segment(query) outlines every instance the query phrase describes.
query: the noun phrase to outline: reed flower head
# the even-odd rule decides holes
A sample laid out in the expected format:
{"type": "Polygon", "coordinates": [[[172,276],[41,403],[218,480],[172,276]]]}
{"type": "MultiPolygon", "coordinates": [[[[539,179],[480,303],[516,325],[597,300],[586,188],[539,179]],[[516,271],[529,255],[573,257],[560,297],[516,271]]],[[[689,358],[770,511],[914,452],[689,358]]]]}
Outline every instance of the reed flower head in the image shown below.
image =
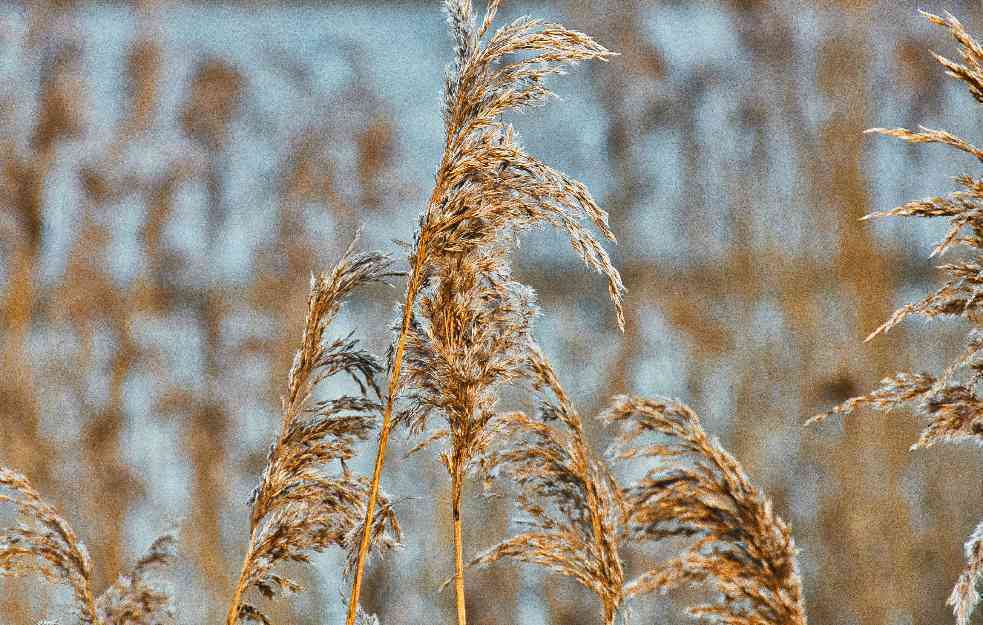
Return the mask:
{"type": "Polygon", "coordinates": [[[15,528],[5,528],[0,536],[0,570],[5,576],[29,572],[38,572],[51,582],[67,583],[71,588],[80,611],[79,618],[84,625],[96,624],[97,614],[91,585],[92,565],[88,551],[69,524],[59,515],[51,505],[45,502],[24,476],[6,468],[0,468],[0,486],[9,491],[10,495],[0,493],[0,502],[10,502],[16,507],[19,514],[26,522],[15,528]]]}
{"type": "Polygon", "coordinates": [[[492,423],[503,435],[482,462],[490,477],[505,475],[520,488],[517,499],[523,531],[499,543],[477,557],[471,564],[486,564],[506,557],[542,566],[576,579],[599,597],[605,623],[612,623],[628,600],[655,591],[663,591],[687,584],[708,584],[720,594],[718,601],[690,608],[690,613],[704,620],[740,624],[774,623],[802,625],[806,622],[794,543],[787,525],[773,512],[771,502],[752,484],[738,462],[704,432],[694,412],[678,402],[618,396],[599,419],[621,426],[621,434],[606,456],[617,463],[647,460],[650,467],[640,480],[621,488],[602,458],[594,457],[585,441],[582,422],[545,357],[532,345],[526,371],[541,402],[537,420],[516,412],[500,415],[492,423]],[[626,579],[621,558],[622,550],[631,544],[662,541],[674,537],[695,538],[681,555],[662,563],[633,580],[626,579]]]}
{"type": "MultiPolygon", "coordinates": [[[[492,32],[491,27],[502,0],[490,0],[479,25],[470,0],[445,0],[444,4],[455,49],[444,88],[445,145],[434,188],[409,249],[409,275],[399,328],[390,355],[390,379],[367,517],[371,518],[391,422],[408,424],[415,432],[424,429],[429,415],[437,411],[448,425],[432,433],[421,446],[446,438],[450,444],[441,457],[451,476],[455,542],[455,577],[459,625],[465,624],[460,512],[462,483],[495,434],[489,427],[498,387],[513,380],[535,311],[531,292],[510,278],[509,250],[520,232],[547,224],[565,231],[574,249],[588,266],[606,276],[619,327],[623,327],[622,297],[624,286],[606,251],[583,223],[589,221],[608,239],[614,241],[605,210],[600,209],[583,184],[533,158],[519,146],[512,127],[501,120],[502,113],[543,103],[551,93],[543,80],[582,60],[606,60],[612,53],[582,33],[523,17],[492,32]],[[404,404],[394,420],[396,402],[404,404]]],[[[368,534],[362,540],[347,623],[354,623],[368,534]]]]}
{"type": "Polygon", "coordinates": [[[177,554],[177,539],[174,533],[166,533],[155,540],[129,573],[120,576],[97,600],[96,606],[101,622],[114,625],[156,625],[162,616],[174,617],[172,592],[153,579],[152,575],[155,570],[175,562],[177,554]]]}
{"type": "Polygon", "coordinates": [[[486,37],[501,2],[491,1],[480,26],[476,26],[470,0],[446,0],[445,6],[456,47],[454,61],[446,75],[444,109],[446,147],[436,175],[436,185],[418,229],[411,259],[418,287],[430,273],[431,268],[460,252],[498,249],[493,256],[505,254],[502,243],[530,227],[549,224],[567,231],[572,245],[588,266],[606,275],[620,325],[624,326],[620,303],[624,287],[604,248],[580,222],[587,217],[607,239],[615,240],[607,222],[607,213],[600,208],[583,185],[530,156],[518,145],[512,127],[499,119],[504,112],[543,103],[552,93],[542,82],[549,76],[563,73],[563,66],[590,59],[605,60],[613,54],[582,33],[523,16],[486,37]]]}
{"type": "Polygon", "coordinates": [[[761,624],[804,625],[806,621],[794,542],[787,524],[773,512],[771,501],[752,484],[740,464],[716,441],[707,436],[694,411],[673,400],[648,400],[622,396],[601,416],[607,422],[621,425],[621,434],[609,453],[613,459],[624,461],[643,458],[656,461],[643,477],[623,491],[628,511],[625,531],[627,541],[660,541],[677,536],[695,539],[683,554],[661,564],[625,585],[626,598],[695,583],[707,583],[720,594],[715,602],[688,608],[691,615],[706,621],[742,625],[761,624]]]}
{"type": "Polygon", "coordinates": [[[149,575],[155,568],[174,562],[176,541],[173,534],[167,533],[156,540],[128,574],[122,575],[96,599],[91,588],[92,565],[87,549],[67,522],[41,497],[24,476],[9,469],[0,467],[0,487],[12,494],[0,493],[0,502],[12,502],[24,521],[16,527],[3,529],[0,533],[0,575],[7,576],[36,571],[54,583],[66,583],[71,587],[79,612],[79,621],[85,625],[150,625],[163,616],[172,616],[172,595],[149,575]]]}
{"type": "Polygon", "coordinates": [[[516,502],[521,514],[520,523],[525,530],[497,544],[474,559],[470,565],[484,565],[507,557],[522,562],[542,566],[576,580],[599,598],[605,623],[612,623],[623,599],[624,572],[619,552],[619,528],[624,511],[619,487],[604,463],[594,457],[585,439],[581,418],[560,385],[555,373],[538,346],[530,343],[525,371],[539,400],[539,416],[535,419],[518,412],[499,414],[494,421],[499,443],[482,458],[487,478],[506,477],[518,487],[516,502]]]}
{"type": "MultiPolygon", "coordinates": [[[[300,590],[299,583],[271,571],[276,563],[286,560],[308,562],[308,554],[337,546],[349,552],[350,559],[362,530],[368,479],[350,471],[344,462],[354,456],[354,443],[366,439],[375,427],[381,405],[369,396],[369,391],[380,394],[373,378],[382,368],[373,356],[357,348],[357,342],[350,337],[327,340],[324,333],[339,312],[347,294],[358,285],[383,281],[394,275],[389,269],[389,257],[376,253],[354,253],[354,241],[332,272],[312,278],[306,323],[301,344],[289,374],[280,434],[269,450],[267,465],[250,499],[252,535],[228,617],[229,625],[244,619],[268,623],[268,618],[254,605],[243,600],[246,590],[253,587],[268,599],[300,590]],[[362,392],[357,396],[345,396],[315,402],[310,398],[315,388],[324,378],[346,372],[362,392]],[[336,471],[326,468],[337,461],[336,471]]],[[[381,552],[398,544],[400,529],[394,511],[386,498],[382,497],[382,511],[372,528],[373,545],[381,552]]]]}

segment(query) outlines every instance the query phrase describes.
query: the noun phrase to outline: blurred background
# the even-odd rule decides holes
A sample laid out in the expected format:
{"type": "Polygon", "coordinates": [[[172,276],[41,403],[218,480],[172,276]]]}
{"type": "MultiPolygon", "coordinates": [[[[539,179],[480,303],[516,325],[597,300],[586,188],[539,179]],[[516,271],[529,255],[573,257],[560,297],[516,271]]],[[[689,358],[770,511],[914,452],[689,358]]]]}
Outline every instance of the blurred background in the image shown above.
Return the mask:
{"type": "MultiPolygon", "coordinates": [[[[361,224],[362,246],[399,252],[392,239],[408,239],[429,192],[443,142],[438,98],[451,47],[438,1],[131,2],[28,0],[0,5],[0,464],[22,471],[74,526],[93,554],[98,592],[173,523],[181,529],[183,559],[174,573],[179,624],[220,622],[248,539],[248,499],[278,425],[279,400],[301,331],[310,273],[329,268],[361,224]]],[[[543,311],[537,333],[584,415],[598,412],[615,393],[674,396],[692,405],[793,525],[812,623],[899,625],[951,622],[944,602],[962,566],[961,546],[983,512],[983,461],[976,449],[953,446],[908,453],[921,425],[908,414],[870,414],[802,430],[805,419],[903,369],[936,371],[957,353],[966,326],[913,321],[866,345],[861,340],[898,306],[929,291],[938,279],[928,256],[943,224],[857,221],[863,214],[954,188],[949,176],[977,172],[979,164],[954,151],[861,135],[866,127],[928,125],[978,140],[979,108],[932,60],[928,50],[956,54],[945,30],[928,25],[910,2],[849,0],[823,2],[587,0],[543,2],[509,0],[499,22],[529,13],[590,33],[621,55],[607,64],[584,65],[552,83],[562,100],[512,118],[530,152],[586,183],[607,210],[621,243],[613,252],[628,289],[626,335],[619,335],[602,279],[587,273],[561,236],[527,235],[517,256],[517,274],[537,289],[543,311]]],[[[387,623],[436,623],[451,614],[453,594],[436,588],[451,572],[448,478],[427,454],[401,458],[413,443],[397,436],[382,485],[400,500],[406,547],[369,569],[364,603],[387,623]]],[[[474,625],[597,623],[594,598],[570,581],[504,565],[466,575],[474,625]]],[[[278,623],[339,623],[347,590],[337,553],[295,571],[310,589],[273,611],[278,623]]],[[[70,595],[35,578],[0,579],[0,622],[23,625],[47,616],[69,621],[70,595]]],[[[333,332],[356,331],[375,352],[383,354],[401,286],[364,290],[348,307],[333,332]]],[[[465,504],[466,548],[471,555],[499,540],[508,528],[506,499],[484,500],[473,486],[465,504]]],[[[681,609],[694,595],[679,593],[635,603],[635,623],[685,622],[681,609]]],[[[983,4],[966,0],[925,8],[952,11],[974,33],[983,32],[983,4]]],[[[629,553],[630,573],[640,573],[652,554],[629,553]]],[[[607,432],[591,427],[596,451],[605,449],[607,432]]],[[[355,467],[368,471],[374,450],[370,444],[355,467]]]]}

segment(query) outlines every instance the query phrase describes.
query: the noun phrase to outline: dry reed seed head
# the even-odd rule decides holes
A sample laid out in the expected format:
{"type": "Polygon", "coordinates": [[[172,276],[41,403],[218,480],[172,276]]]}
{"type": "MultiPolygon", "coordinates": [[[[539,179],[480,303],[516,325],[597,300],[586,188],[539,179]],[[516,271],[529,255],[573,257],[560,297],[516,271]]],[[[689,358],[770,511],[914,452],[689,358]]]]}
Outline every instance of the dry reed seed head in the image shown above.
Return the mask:
{"type": "Polygon", "coordinates": [[[960,576],[947,601],[947,605],[952,606],[958,625],[967,625],[980,597],[976,587],[983,578],[983,521],[975,529],[965,544],[966,567],[960,576]]]}
{"type": "Polygon", "coordinates": [[[287,404],[295,403],[303,391],[307,393],[322,379],[344,370],[358,385],[364,394],[366,384],[379,394],[374,378],[381,369],[375,359],[370,354],[356,349],[357,342],[348,337],[325,345],[323,341],[324,332],[340,311],[345,298],[356,286],[374,283],[386,283],[387,279],[401,275],[390,270],[391,258],[378,252],[355,253],[354,246],[358,239],[357,234],[331,273],[312,276],[306,321],[300,350],[295,355],[294,362],[288,377],[288,389],[287,404]],[[311,379],[311,372],[320,369],[320,376],[311,379]]]}
{"type": "Polygon", "coordinates": [[[527,347],[527,355],[525,376],[530,383],[539,400],[539,411],[541,419],[546,422],[558,419],[574,432],[581,432],[583,427],[581,417],[564,391],[554,370],[542,350],[534,341],[530,341],[527,347]]]}
{"type": "Polygon", "coordinates": [[[79,611],[79,622],[89,625],[99,622],[91,587],[92,566],[87,549],[69,525],[50,505],[43,501],[38,493],[30,484],[26,477],[8,468],[0,467],[0,489],[8,490],[9,495],[0,490],[0,503],[7,502],[12,503],[23,520],[17,527],[0,529],[0,575],[11,576],[31,572],[38,572],[51,582],[68,584],[72,589],[79,611]]]}
{"type": "Polygon", "coordinates": [[[681,556],[675,557],[626,584],[625,595],[629,598],[655,591],[663,591],[689,583],[708,582],[720,595],[716,602],[690,608],[689,613],[705,621],[747,625],[763,623],[804,624],[806,620],[794,543],[788,527],[773,511],[771,502],[751,483],[740,464],[715,441],[708,438],[694,412],[684,405],[668,399],[649,400],[620,396],[600,418],[623,429],[609,453],[614,460],[649,459],[657,462],[644,476],[623,491],[628,509],[625,538],[640,541],[658,541],[673,537],[688,537],[695,539],[681,556]]]}
{"type": "Polygon", "coordinates": [[[418,432],[424,429],[428,416],[436,409],[446,418],[449,426],[424,442],[451,437],[451,451],[443,456],[445,464],[473,469],[473,462],[488,445],[494,432],[486,427],[494,412],[497,387],[515,378],[523,363],[530,322],[536,312],[531,291],[511,280],[508,264],[509,246],[519,232],[535,225],[550,224],[566,230],[574,247],[590,267],[606,274],[622,327],[621,297],[624,287],[605,250],[579,221],[585,215],[612,241],[606,213],[598,207],[584,186],[524,153],[514,141],[512,128],[497,120],[504,111],[543,101],[549,93],[540,82],[545,76],[559,72],[558,65],[611,55],[608,51],[580,33],[523,17],[493,33],[483,46],[481,41],[501,3],[490,2],[479,29],[470,0],[447,0],[445,8],[456,47],[454,64],[448,71],[445,93],[447,144],[437,175],[437,184],[415,238],[410,260],[413,269],[406,302],[412,313],[399,328],[405,336],[405,367],[397,383],[406,390],[403,409],[396,419],[418,432]],[[532,53],[529,57],[505,64],[505,57],[515,53],[532,53]]]}
{"type": "MultiPolygon", "coordinates": [[[[409,257],[411,269],[399,330],[390,353],[390,383],[384,415],[386,429],[397,398],[404,406],[395,419],[416,431],[425,429],[428,416],[436,410],[447,420],[447,427],[432,434],[423,445],[449,437],[451,447],[440,456],[452,477],[452,503],[455,527],[455,581],[459,623],[465,622],[459,502],[463,476],[476,467],[500,430],[492,426],[497,387],[514,379],[522,367],[531,319],[536,314],[531,292],[509,278],[508,250],[516,235],[533,226],[550,224],[564,229],[586,264],[607,276],[610,297],[615,305],[619,327],[624,328],[622,305],[623,284],[606,251],[580,221],[588,217],[606,238],[614,240],[604,211],[599,208],[584,186],[524,153],[514,140],[512,128],[498,120],[503,112],[542,102],[551,93],[541,85],[545,76],[560,73],[560,65],[591,59],[604,59],[611,54],[584,34],[523,17],[496,31],[481,45],[501,2],[489,1],[481,26],[476,28],[471,0],[445,0],[445,9],[456,46],[453,64],[447,71],[444,104],[446,142],[433,193],[420,222],[409,257]],[[506,56],[519,53],[527,55],[509,63],[506,56]]],[[[359,561],[351,602],[356,605],[362,571],[359,561]]],[[[380,438],[374,488],[385,449],[380,438]]]]}
{"type": "Polygon", "coordinates": [[[542,84],[543,77],[561,72],[561,66],[583,60],[608,58],[611,53],[582,33],[523,17],[496,31],[484,45],[480,45],[501,2],[490,2],[480,28],[476,27],[470,1],[448,0],[445,4],[450,28],[456,44],[454,64],[449,68],[445,90],[445,119],[448,141],[437,175],[437,184],[418,231],[411,260],[417,274],[423,275],[440,254],[461,252],[488,247],[532,226],[549,224],[566,230],[573,246],[588,266],[607,276],[610,294],[617,310],[619,325],[623,327],[621,300],[624,287],[605,250],[581,223],[581,218],[588,217],[607,239],[615,240],[607,224],[607,216],[582,185],[525,153],[515,142],[512,128],[498,120],[505,111],[543,102],[550,93],[542,84]],[[507,56],[518,53],[530,54],[509,64],[507,56]]]}
{"type": "Polygon", "coordinates": [[[573,440],[584,455],[592,459],[592,466],[604,483],[606,491],[614,498],[613,504],[619,511],[622,518],[625,514],[625,504],[621,496],[621,488],[605,462],[592,454],[585,438],[582,419],[560,383],[558,378],[550,363],[538,345],[532,340],[527,347],[526,376],[539,400],[539,419],[547,423],[558,418],[569,430],[573,440]]]}
{"type": "Polygon", "coordinates": [[[356,625],[380,625],[380,621],[377,615],[368,613],[360,605],[357,606],[356,619],[355,621],[356,625]]]}
{"type": "Polygon", "coordinates": [[[923,396],[931,390],[936,381],[934,376],[924,373],[915,374],[903,372],[899,372],[893,376],[882,379],[878,387],[869,394],[852,398],[835,407],[827,412],[813,416],[805,425],[810,425],[821,422],[832,416],[846,416],[861,407],[867,406],[882,411],[890,411],[918,398],[923,396]]]}
{"type": "MultiPolygon", "coordinates": [[[[288,376],[287,394],[283,399],[282,428],[269,451],[267,465],[250,499],[253,533],[230,611],[230,623],[243,619],[267,623],[268,619],[260,609],[241,598],[250,586],[268,599],[299,592],[301,585],[271,571],[277,563],[286,560],[308,562],[308,554],[336,546],[348,551],[350,560],[361,535],[369,485],[368,479],[349,470],[344,462],[354,456],[356,443],[367,439],[377,424],[381,404],[367,396],[370,387],[378,398],[380,393],[374,378],[383,368],[372,355],[357,348],[357,341],[350,336],[328,341],[325,332],[342,307],[346,296],[356,287],[398,275],[389,270],[390,257],[375,252],[355,253],[354,240],[331,273],[312,277],[307,316],[301,344],[288,376]],[[318,382],[341,372],[347,373],[360,389],[361,395],[314,401],[310,398],[318,382]],[[327,465],[338,462],[339,470],[329,471],[327,465]]],[[[383,495],[379,502],[381,510],[372,525],[372,546],[380,553],[397,546],[401,531],[390,501],[383,495]]]]}
{"type": "Polygon", "coordinates": [[[481,462],[487,482],[496,477],[507,477],[518,489],[516,504],[521,513],[518,522],[527,530],[505,540],[479,555],[470,565],[483,565],[508,557],[522,562],[539,565],[575,579],[598,596],[606,624],[612,622],[623,600],[624,573],[619,553],[619,525],[624,512],[619,487],[604,464],[594,457],[585,441],[580,418],[560,385],[552,368],[536,344],[528,341],[524,374],[537,394],[541,407],[538,421],[518,412],[497,415],[491,425],[495,442],[483,455],[481,462]],[[550,424],[557,421],[567,427],[561,429],[550,424]]]}
{"type": "Polygon", "coordinates": [[[506,477],[518,487],[516,503],[521,513],[520,526],[528,529],[501,542],[476,557],[470,565],[485,565],[507,557],[522,562],[539,565],[574,579],[598,596],[610,619],[621,603],[624,580],[617,540],[620,509],[602,469],[590,455],[575,431],[562,431],[518,412],[497,415],[494,426],[501,434],[498,445],[482,461],[490,477],[506,477]]]}
{"type": "Polygon", "coordinates": [[[902,128],[873,128],[865,131],[869,133],[875,133],[904,140],[911,143],[936,143],[950,146],[967,153],[983,161],[983,152],[968,142],[946,131],[927,128],[921,125],[918,132],[902,128]]]}
{"type": "Polygon", "coordinates": [[[944,17],[922,12],[930,22],[947,28],[960,46],[960,54],[965,64],[959,64],[933,53],[935,57],[946,69],[947,74],[966,84],[972,96],[978,101],[983,103],[983,47],[967,32],[959,21],[951,14],[946,12],[944,17]]]}
{"type": "Polygon", "coordinates": [[[406,344],[405,366],[403,370],[405,408],[396,419],[417,433],[425,429],[428,416],[436,411],[447,421],[447,428],[430,436],[425,443],[441,439],[446,432],[452,442],[450,459],[466,470],[474,469],[472,462],[487,447],[494,432],[486,427],[494,412],[499,387],[519,377],[525,354],[531,321],[538,312],[532,290],[512,280],[500,246],[485,250],[442,256],[439,263],[435,263],[421,291],[406,344]]]}
{"type": "Polygon", "coordinates": [[[177,541],[174,533],[166,533],[154,541],[146,552],[128,574],[120,576],[99,598],[96,603],[99,620],[103,623],[115,625],[155,625],[163,619],[174,619],[174,614],[172,593],[171,589],[160,584],[153,576],[155,570],[173,563],[177,556],[177,541]]]}
{"type": "MultiPolygon", "coordinates": [[[[979,410],[976,388],[983,365],[977,357],[983,342],[978,325],[983,311],[983,267],[979,254],[983,247],[983,217],[980,209],[983,198],[983,182],[970,176],[958,176],[955,181],[963,188],[949,194],[906,203],[891,210],[873,213],[867,217],[896,216],[949,219],[950,226],[944,238],[933,250],[932,256],[940,255],[958,247],[968,248],[972,256],[938,267],[948,277],[941,287],[921,300],[901,307],[866,339],[888,331],[910,316],[965,318],[973,327],[967,337],[967,347],[963,354],[939,375],[901,373],[882,381],[880,387],[868,395],[853,398],[825,413],[812,418],[809,423],[818,422],[832,415],[843,416],[864,405],[885,410],[912,403],[917,412],[930,422],[912,448],[932,446],[935,442],[969,440],[983,443],[983,423],[978,416],[979,410]]],[[[979,99],[979,84],[982,77],[980,46],[954,17],[948,13],[943,17],[925,14],[931,22],[947,27],[960,46],[963,65],[935,55],[951,76],[968,84],[973,95],[979,99]]],[[[962,139],[944,131],[923,128],[918,132],[900,129],[872,129],[872,131],[916,143],[941,143],[983,160],[983,152],[962,139]]]]}

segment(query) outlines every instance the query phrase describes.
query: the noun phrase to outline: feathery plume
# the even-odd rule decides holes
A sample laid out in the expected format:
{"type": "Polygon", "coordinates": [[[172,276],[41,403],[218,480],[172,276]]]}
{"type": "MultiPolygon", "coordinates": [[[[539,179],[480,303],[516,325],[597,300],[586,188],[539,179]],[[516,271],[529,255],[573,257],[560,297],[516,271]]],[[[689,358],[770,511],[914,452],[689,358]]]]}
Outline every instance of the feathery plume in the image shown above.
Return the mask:
{"type": "Polygon", "coordinates": [[[553,369],[538,347],[533,344],[529,346],[527,371],[540,400],[540,419],[533,419],[517,412],[498,415],[493,422],[499,444],[482,459],[488,477],[506,476],[518,486],[517,506],[522,512],[521,524],[528,529],[501,542],[476,557],[469,565],[485,565],[507,557],[522,562],[539,565],[576,580],[599,598],[605,625],[613,623],[624,596],[624,573],[619,552],[619,528],[624,510],[619,487],[605,465],[593,456],[585,440],[581,418],[560,385],[553,369]],[[553,427],[557,421],[564,427],[553,427]]]}
{"type": "MultiPolygon", "coordinates": [[[[478,27],[470,0],[446,0],[445,8],[455,46],[454,59],[447,73],[444,92],[445,149],[437,171],[435,187],[417,229],[409,258],[410,271],[401,312],[402,319],[392,350],[389,381],[365,526],[370,527],[396,402],[404,388],[420,383],[411,400],[418,415],[404,421],[423,424],[429,400],[448,419],[452,453],[447,457],[452,479],[453,501],[458,501],[465,471],[487,440],[483,433],[491,414],[486,408],[494,388],[510,377],[493,363],[500,358],[508,359],[514,344],[521,342],[532,298],[507,277],[508,242],[530,227],[548,225],[563,229],[587,266],[607,276],[609,294],[615,306],[619,327],[623,327],[622,296],[624,286],[605,249],[582,223],[586,217],[608,240],[615,240],[603,212],[583,185],[539,161],[518,147],[512,127],[499,120],[503,112],[543,103],[551,93],[542,82],[549,76],[563,73],[563,66],[586,60],[607,58],[613,54],[580,32],[522,17],[488,35],[500,1],[490,1],[478,27]],[[439,324],[466,321],[465,331],[481,330],[484,336],[473,337],[497,349],[480,364],[475,359],[462,361],[478,367],[464,371],[442,391],[427,385],[412,365],[403,373],[404,357],[416,358],[421,366],[443,346],[464,346],[469,339],[453,335],[459,328],[439,324]],[[457,300],[454,315],[432,310],[432,302],[453,300],[450,280],[458,280],[472,293],[488,292],[501,303],[457,300]],[[438,402],[452,387],[467,379],[481,379],[481,389],[474,388],[453,407],[438,402]],[[480,328],[477,320],[501,314],[497,328],[480,328]],[[454,267],[471,275],[452,276],[454,267]],[[510,312],[494,313],[497,304],[510,312]]],[[[346,625],[354,623],[368,541],[367,531],[360,546],[346,625]]],[[[455,530],[455,583],[459,625],[464,625],[463,568],[459,531],[455,530]]],[[[455,524],[460,512],[454,503],[455,524]]]]}
{"type": "MultiPolygon", "coordinates": [[[[899,373],[882,381],[880,387],[869,394],[851,399],[808,421],[812,424],[834,415],[844,417],[863,405],[889,411],[902,405],[912,405],[916,413],[929,422],[911,449],[930,447],[936,443],[968,441],[983,445],[983,403],[976,393],[983,370],[983,332],[980,327],[983,297],[983,180],[964,174],[955,179],[962,189],[944,195],[907,203],[893,209],[871,214],[867,218],[895,216],[948,219],[950,226],[942,241],[933,249],[932,256],[942,255],[958,247],[968,250],[969,257],[938,267],[947,277],[943,286],[919,301],[903,306],[868,336],[867,341],[888,331],[909,316],[918,315],[931,319],[939,317],[961,317],[971,324],[964,352],[939,375],[899,373]]],[[[940,16],[922,12],[930,22],[946,28],[960,46],[961,63],[933,53],[948,75],[964,83],[973,97],[983,104],[983,48],[950,13],[940,16]]],[[[966,543],[968,565],[949,598],[959,625],[967,625],[979,597],[975,587],[981,575],[981,524],[966,543]]],[[[968,154],[983,162],[983,152],[965,140],[944,131],[922,128],[918,131],[876,128],[869,131],[915,143],[939,143],[968,154]]]]}
{"type": "Polygon", "coordinates": [[[151,579],[150,574],[157,568],[172,564],[176,558],[176,536],[169,532],[156,539],[128,574],[119,576],[116,581],[103,592],[96,602],[96,608],[101,622],[114,625],[155,625],[163,617],[174,618],[171,591],[164,590],[151,579]]]}
{"type": "Polygon", "coordinates": [[[737,625],[805,625],[806,621],[794,542],[787,524],[773,512],[771,501],[751,483],[740,464],[704,431],[696,414],[685,405],[667,399],[648,400],[619,396],[600,418],[622,426],[621,434],[609,454],[621,461],[643,458],[655,460],[657,464],[624,492],[627,509],[625,540],[658,541],[674,537],[692,537],[694,541],[684,552],[624,585],[625,598],[695,583],[707,583],[720,594],[718,601],[689,608],[689,613],[702,620],[737,625]],[[654,434],[655,440],[643,442],[638,439],[654,434]]]}
{"type": "Polygon", "coordinates": [[[79,620],[84,625],[99,623],[95,601],[91,587],[92,565],[88,551],[69,524],[58,514],[52,506],[44,501],[23,475],[4,467],[0,467],[0,486],[13,494],[8,495],[0,491],[0,503],[9,502],[15,506],[19,514],[26,522],[0,531],[0,574],[8,576],[31,572],[38,572],[51,582],[68,584],[71,588],[79,610],[79,620]]]}
{"type": "Polygon", "coordinates": [[[498,388],[517,377],[522,366],[530,322],[536,313],[531,290],[511,280],[502,247],[494,244],[480,250],[445,254],[434,268],[428,284],[421,291],[408,337],[403,372],[405,391],[402,399],[407,408],[398,415],[396,421],[407,423],[413,431],[423,431],[429,416],[436,411],[447,424],[428,437],[421,446],[446,438],[447,446],[439,456],[451,479],[451,513],[454,532],[455,586],[459,623],[465,623],[463,578],[464,568],[461,500],[466,477],[476,469],[476,461],[487,448],[497,431],[488,425],[494,415],[498,388]]]}
{"type": "Polygon", "coordinates": [[[356,625],[380,625],[380,621],[377,615],[368,613],[360,606],[358,606],[356,620],[356,625]]]}
{"type": "Polygon", "coordinates": [[[52,506],[44,501],[24,476],[8,468],[0,467],[0,488],[10,491],[10,495],[0,492],[0,502],[11,502],[24,521],[17,526],[0,530],[0,575],[9,576],[36,571],[53,583],[66,583],[71,587],[79,612],[79,621],[85,625],[149,625],[162,616],[171,616],[172,594],[160,586],[147,575],[154,569],[174,562],[176,538],[170,532],[157,539],[128,575],[122,575],[96,599],[92,590],[92,563],[87,549],[67,522],[52,506]]]}
{"type": "Polygon", "coordinates": [[[967,625],[974,610],[979,601],[979,594],[975,587],[983,577],[983,523],[980,523],[965,544],[966,567],[960,576],[947,601],[948,605],[952,606],[957,620],[958,625],[967,625]]]}
{"type": "MultiPolygon", "coordinates": [[[[251,498],[251,538],[227,617],[228,625],[248,620],[269,624],[269,620],[259,608],[243,599],[248,588],[254,588],[268,599],[301,590],[300,584],[271,571],[276,563],[286,560],[308,562],[308,552],[319,552],[336,545],[352,554],[361,532],[369,480],[350,471],[344,463],[354,455],[354,443],[366,439],[375,426],[381,406],[367,395],[370,389],[379,394],[373,378],[382,369],[373,356],[357,348],[357,342],[350,337],[328,341],[324,335],[351,290],[366,283],[382,282],[396,274],[389,271],[390,258],[378,253],[354,253],[354,240],[332,272],[312,278],[304,336],[288,376],[287,393],[283,400],[281,431],[269,451],[267,465],[251,498]],[[323,379],[344,371],[361,389],[361,396],[346,396],[312,403],[312,391],[323,379]],[[330,473],[325,466],[338,460],[340,470],[330,473]]],[[[382,551],[398,544],[400,527],[389,501],[383,497],[381,511],[370,532],[375,549],[382,551]]]]}

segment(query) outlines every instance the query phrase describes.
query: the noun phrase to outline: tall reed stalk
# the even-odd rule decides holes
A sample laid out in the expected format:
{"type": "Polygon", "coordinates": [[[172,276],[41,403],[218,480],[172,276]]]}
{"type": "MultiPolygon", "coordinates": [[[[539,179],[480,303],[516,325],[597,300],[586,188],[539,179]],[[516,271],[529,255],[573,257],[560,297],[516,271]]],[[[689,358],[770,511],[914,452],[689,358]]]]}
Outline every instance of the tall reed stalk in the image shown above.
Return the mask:
{"type": "MultiPolygon", "coordinates": [[[[281,430],[270,449],[266,467],[251,497],[250,538],[240,573],[227,613],[226,625],[235,625],[243,619],[269,624],[262,610],[245,600],[246,590],[254,588],[267,598],[300,590],[299,584],[271,570],[276,563],[288,560],[309,562],[309,554],[337,546],[348,551],[351,563],[368,489],[367,478],[353,474],[344,463],[355,454],[354,443],[366,439],[374,427],[381,406],[369,397],[369,391],[379,394],[374,378],[381,368],[373,356],[359,349],[351,336],[327,341],[325,332],[340,311],[346,297],[355,287],[392,278],[389,257],[376,253],[354,253],[354,241],[331,273],[313,277],[303,338],[288,377],[287,392],[283,399],[281,430]],[[319,382],[338,373],[346,373],[361,390],[360,396],[346,396],[314,402],[312,396],[319,382]],[[329,473],[325,467],[337,461],[341,472],[329,473]]],[[[377,519],[370,534],[380,551],[397,545],[401,531],[389,502],[383,498],[385,513],[377,519]]]]}
{"type": "MultiPolygon", "coordinates": [[[[543,103],[551,93],[541,82],[548,76],[562,73],[562,65],[585,60],[607,58],[613,54],[580,32],[522,17],[486,37],[502,0],[491,0],[478,26],[470,0],[446,0],[445,6],[456,52],[446,80],[444,95],[445,147],[432,193],[416,234],[409,260],[409,277],[402,307],[400,329],[393,345],[388,387],[362,538],[357,558],[347,621],[354,623],[377,493],[396,406],[406,385],[414,385],[413,408],[401,419],[421,429],[432,408],[447,416],[453,452],[446,459],[452,482],[452,520],[454,527],[455,592],[459,625],[466,623],[460,500],[469,464],[487,438],[481,433],[490,416],[488,403],[496,386],[509,380],[509,368],[500,364],[525,331],[525,321],[497,319],[498,327],[481,327],[495,307],[476,299],[456,298],[445,287],[454,267],[468,267],[473,294],[481,293],[504,302],[522,298],[515,284],[503,277],[508,273],[508,245],[515,234],[540,223],[566,230],[572,245],[588,266],[604,274],[622,327],[621,295],[624,287],[605,250],[580,222],[581,215],[587,217],[607,239],[614,240],[604,211],[599,208],[584,186],[525,153],[515,142],[511,126],[499,121],[503,112],[543,103]],[[443,287],[447,301],[454,300],[454,314],[437,319],[431,314],[421,326],[416,311],[422,291],[431,289],[439,293],[443,287]],[[444,380],[451,383],[443,388],[425,373],[437,354],[447,355],[446,348],[457,353],[445,362],[448,370],[463,373],[444,380]],[[413,339],[421,367],[407,375],[403,368],[408,346],[413,339]],[[456,333],[460,328],[485,332],[479,340],[456,333]],[[472,348],[484,340],[492,351],[482,354],[472,348]],[[463,372],[462,362],[478,366],[476,370],[463,372]]],[[[518,318],[529,316],[517,309],[518,318]]]]}

